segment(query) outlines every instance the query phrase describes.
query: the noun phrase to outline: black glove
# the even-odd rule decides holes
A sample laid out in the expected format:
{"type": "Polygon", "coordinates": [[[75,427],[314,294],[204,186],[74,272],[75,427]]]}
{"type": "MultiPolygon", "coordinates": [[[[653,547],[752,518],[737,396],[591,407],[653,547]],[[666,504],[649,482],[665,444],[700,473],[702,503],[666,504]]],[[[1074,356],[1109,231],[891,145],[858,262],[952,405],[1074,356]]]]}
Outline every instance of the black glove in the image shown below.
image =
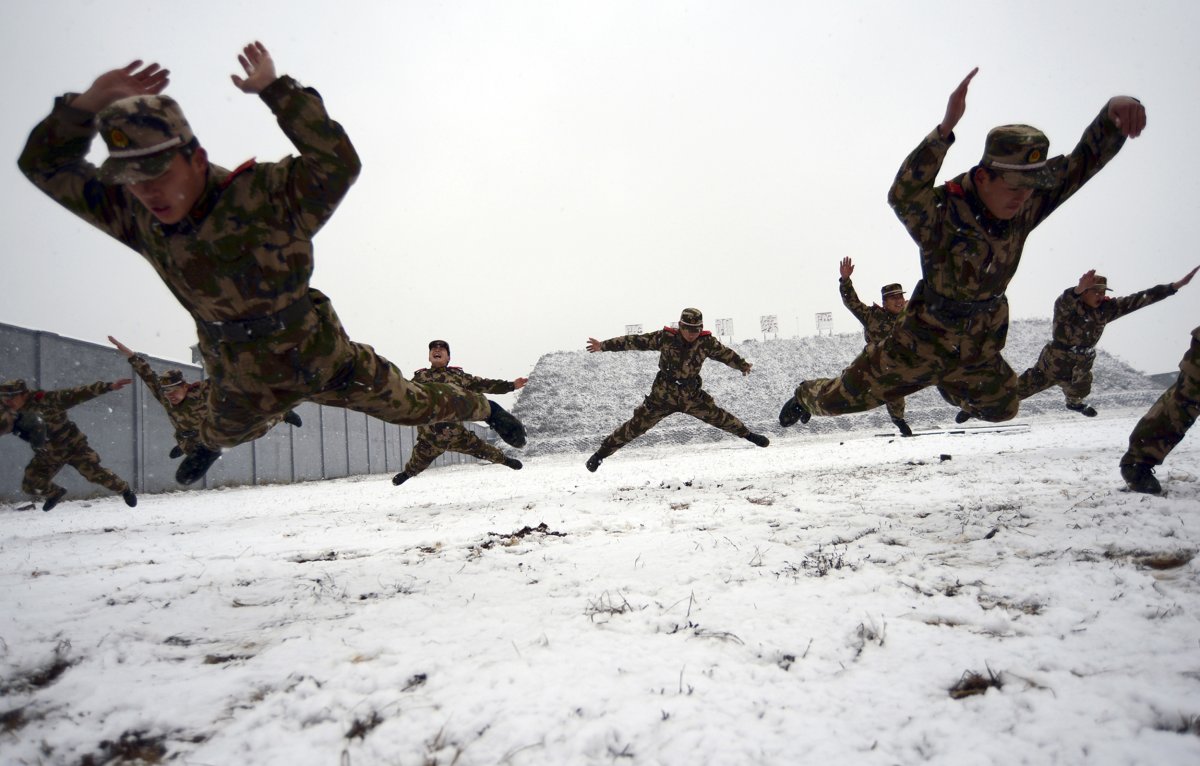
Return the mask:
{"type": "Polygon", "coordinates": [[[46,426],[40,414],[33,412],[22,412],[17,418],[13,427],[14,434],[31,445],[35,449],[39,449],[45,445],[47,438],[47,431],[46,426]]]}
{"type": "Polygon", "coordinates": [[[170,450],[169,454],[169,458],[174,459],[180,458],[184,453],[180,446],[176,445],[170,450]]]}

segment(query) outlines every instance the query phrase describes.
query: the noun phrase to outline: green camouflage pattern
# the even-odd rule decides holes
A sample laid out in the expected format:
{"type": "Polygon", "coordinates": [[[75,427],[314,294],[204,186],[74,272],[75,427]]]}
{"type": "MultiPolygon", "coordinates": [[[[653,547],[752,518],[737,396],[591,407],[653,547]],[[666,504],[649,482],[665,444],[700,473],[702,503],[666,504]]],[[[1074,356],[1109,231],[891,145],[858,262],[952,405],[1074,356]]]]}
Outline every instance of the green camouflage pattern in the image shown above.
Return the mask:
{"type": "MultiPolygon", "coordinates": [[[[505,454],[457,422],[419,425],[417,441],[403,471],[411,477],[425,470],[437,457],[448,451],[463,453],[494,463],[503,463],[506,459],[505,454]]],[[[513,381],[483,378],[467,373],[460,368],[447,365],[440,368],[424,368],[414,372],[412,381],[423,384],[431,383],[452,385],[466,391],[493,394],[505,394],[515,390],[513,381]]]]}
{"type": "Polygon", "coordinates": [[[1055,302],[1052,336],[1056,343],[1080,350],[1065,349],[1052,344],[1044,346],[1035,365],[1021,374],[1018,380],[1018,397],[1023,400],[1056,384],[1062,388],[1068,404],[1082,404],[1091,391],[1095,354],[1081,349],[1095,349],[1107,324],[1132,312],[1167,298],[1177,292],[1171,284],[1164,284],[1123,297],[1108,299],[1094,309],[1088,306],[1072,288],[1068,288],[1055,302]]]}
{"type": "MultiPolygon", "coordinates": [[[[868,344],[879,343],[887,339],[904,312],[895,315],[878,305],[867,306],[859,298],[850,277],[839,279],[839,291],[844,305],[864,327],[864,338],[868,344]]],[[[888,399],[885,403],[889,416],[895,419],[904,419],[906,409],[904,397],[888,399]]],[[[887,288],[880,292],[886,292],[887,288]]]]}
{"type": "Polygon", "coordinates": [[[71,465],[88,481],[121,494],[130,488],[128,483],[101,465],[100,457],[90,446],[85,435],[67,416],[67,410],[112,390],[110,382],[100,381],[86,386],[48,391],[34,391],[23,410],[39,413],[46,426],[47,438],[43,447],[35,450],[33,458],[25,469],[21,490],[30,495],[45,497],[60,491],[61,487],[52,481],[64,466],[71,465]]]}
{"type": "Polygon", "coordinates": [[[183,398],[178,404],[173,404],[167,397],[162,378],[156,374],[144,357],[136,354],[128,359],[135,373],[141,378],[153,396],[163,407],[174,430],[174,436],[177,444],[184,453],[191,454],[199,443],[199,431],[209,412],[208,397],[209,381],[200,381],[182,384],[187,388],[183,398]]]}
{"type": "Polygon", "coordinates": [[[1125,140],[1104,109],[1086,129],[1078,145],[1064,161],[1054,187],[1034,191],[1024,208],[1012,220],[1000,221],[987,215],[968,172],[939,186],[935,181],[954,136],[943,140],[935,128],[904,161],[888,194],[889,204],[919,247],[923,280],[912,293],[905,314],[886,341],[868,347],[838,378],[807,380],[796,389],[795,397],[812,415],[834,415],[865,411],[935,384],[945,400],[980,419],[996,422],[1012,419],[1018,411],[1017,376],[1000,355],[1006,341],[1010,314],[1004,292],[1017,270],[1027,235],[1116,156],[1125,140]],[[996,299],[995,305],[972,316],[957,318],[931,308],[927,289],[951,301],[976,302],[996,299]]]}
{"type": "Polygon", "coordinates": [[[711,396],[702,389],[701,368],[706,359],[711,358],[743,372],[749,371],[751,364],[706,331],[692,343],[687,343],[675,329],[664,328],[658,331],[609,339],[601,343],[602,351],[622,351],[626,350],[659,351],[659,370],[648,396],[635,410],[631,419],[619,427],[602,442],[598,453],[605,457],[647,431],[671,413],[684,413],[740,438],[751,432],[742,421],[717,405],[711,396]]]}
{"type": "Polygon", "coordinates": [[[1191,344],[1180,363],[1180,372],[1174,384],[1168,388],[1135,426],[1129,437],[1129,448],[1121,460],[1121,465],[1146,464],[1153,466],[1160,465],[1185,435],[1200,414],[1200,326],[1192,331],[1191,344]]]}
{"type": "Polygon", "coordinates": [[[200,348],[211,383],[207,396],[212,419],[201,424],[200,441],[211,447],[230,447],[263,436],[284,413],[304,401],[352,409],[397,425],[487,418],[491,407],[485,397],[447,386],[414,384],[369,346],[351,342],[326,297],[308,286],[313,267],[313,238],[334,211],[362,169],[359,159],[343,128],[329,117],[318,94],[284,75],[259,94],[299,153],[277,162],[245,165],[234,173],[211,164],[205,192],[187,218],[174,225],[163,225],[121,185],[104,185],[86,156],[95,134],[92,114],[70,107],[70,96],[58,99],[51,114],[35,127],[19,160],[19,168],[37,186],[64,207],[142,255],[198,323],[252,319],[273,315],[307,296],[315,308],[283,331],[246,342],[215,341],[198,325],[200,348]]]}
{"type": "Polygon", "coordinates": [[[177,102],[167,95],[138,95],[117,100],[96,114],[97,131],[108,147],[109,156],[99,169],[99,176],[105,183],[128,184],[156,178],[166,171],[178,149],[194,141],[194,135],[177,102]],[[139,156],[121,156],[132,152],[139,156]]]}

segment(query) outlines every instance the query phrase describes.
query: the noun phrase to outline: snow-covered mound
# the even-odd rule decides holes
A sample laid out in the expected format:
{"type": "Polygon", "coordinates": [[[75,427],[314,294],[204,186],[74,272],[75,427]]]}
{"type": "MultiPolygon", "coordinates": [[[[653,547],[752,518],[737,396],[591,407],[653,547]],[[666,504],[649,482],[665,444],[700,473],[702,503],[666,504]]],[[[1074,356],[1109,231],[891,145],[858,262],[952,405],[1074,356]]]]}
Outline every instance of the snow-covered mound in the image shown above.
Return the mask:
{"type": "MultiPolygon", "coordinates": [[[[577,352],[546,353],[538,362],[514,409],[530,433],[526,454],[594,450],[602,438],[627,419],[648,392],[657,370],[658,352],[577,352]]],[[[780,433],[777,418],[780,407],[802,379],[834,376],[854,359],[865,345],[861,333],[734,343],[732,347],[755,366],[748,377],[711,359],[703,368],[704,385],[718,403],[742,419],[753,430],[765,433],[780,433]]],[[[1164,388],[1102,349],[1097,356],[1091,402],[1097,409],[1150,406],[1164,388]]],[[[1052,329],[1049,319],[1013,321],[1004,355],[1017,374],[1034,364],[1052,329]]],[[[637,445],[730,438],[725,434],[686,415],[672,415],[638,440],[637,445]]],[[[908,398],[906,418],[915,429],[950,425],[955,411],[932,387],[908,398]]],[[[883,407],[871,412],[833,418],[814,418],[804,429],[819,432],[864,429],[893,429],[883,407]]],[[[1054,387],[1022,403],[1021,416],[1048,412],[1066,414],[1061,389],[1054,387]]]]}

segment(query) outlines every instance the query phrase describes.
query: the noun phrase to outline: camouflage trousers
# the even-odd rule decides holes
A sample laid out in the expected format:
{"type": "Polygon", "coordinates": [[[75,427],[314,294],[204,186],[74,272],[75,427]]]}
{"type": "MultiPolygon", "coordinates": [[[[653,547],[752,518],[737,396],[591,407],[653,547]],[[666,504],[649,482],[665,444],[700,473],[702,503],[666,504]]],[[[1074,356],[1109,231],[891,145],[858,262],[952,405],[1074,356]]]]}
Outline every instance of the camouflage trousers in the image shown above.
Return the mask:
{"type": "Polygon", "coordinates": [[[22,491],[28,494],[44,497],[63,489],[52,480],[68,464],[88,481],[121,494],[129,489],[129,484],[114,473],[101,465],[100,457],[83,436],[61,443],[51,443],[36,451],[32,460],[26,467],[22,483],[22,491]]]}
{"type": "Polygon", "coordinates": [[[717,405],[711,395],[700,388],[682,388],[656,383],[651,392],[635,410],[631,419],[619,427],[602,442],[599,452],[606,456],[648,431],[661,420],[674,413],[687,414],[715,427],[739,437],[745,436],[751,432],[742,421],[717,405]]]}
{"type": "Polygon", "coordinates": [[[489,444],[467,428],[457,423],[441,423],[433,426],[421,428],[417,440],[410,457],[403,470],[410,477],[417,475],[429,467],[436,458],[448,451],[466,454],[494,463],[503,463],[507,458],[500,450],[489,444]]]}
{"type": "Polygon", "coordinates": [[[1160,465],[1185,435],[1200,414],[1200,326],[1194,330],[1190,347],[1180,364],[1180,373],[1174,384],[1166,390],[1136,425],[1129,437],[1129,448],[1121,460],[1121,465],[1139,464],[1160,465]]]}
{"type": "Polygon", "coordinates": [[[200,348],[212,382],[208,396],[210,417],[201,424],[200,440],[208,446],[230,447],[262,437],[288,411],[305,401],[358,411],[392,424],[413,425],[441,422],[483,420],[490,415],[490,402],[482,395],[465,391],[455,386],[434,383],[420,384],[405,379],[397,367],[374,351],[371,346],[350,341],[328,299],[317,290],[308,291],[314,308],[297,327],[263,339],[237,343],[213,341],[200,330],[200,348]]]}
{"type": "Polygon", "coordinates": [[[958,331],[908,320],[896,326],[888,340],[870,345],[836,378],[804,380],[795,391],[795,398],[810,414],[828,416],[867,411],[935,384],[945,400],[979,419],[994,422],[1009,420],[1017,414],[1020,405],[1016,394],[1017,376],[1000,354],[1007,332],[1007,310],[1001,317],[973,325],[967,323],[958,331]]]}
{"type": "Polygon", "coordinates": [[[1092,370],[1095,358],[1093,354],[1080,354],[1057,349],[1050,345],[1045,345],[1035,365],[1019,375],[1017,386],[1017,397],[1023,400],[1052,386],[1057,385],[1061,387],[1066,397],[1066,402],[1071,405],[1082,404],[1091,391],[1093,380],[1092,370]]]}

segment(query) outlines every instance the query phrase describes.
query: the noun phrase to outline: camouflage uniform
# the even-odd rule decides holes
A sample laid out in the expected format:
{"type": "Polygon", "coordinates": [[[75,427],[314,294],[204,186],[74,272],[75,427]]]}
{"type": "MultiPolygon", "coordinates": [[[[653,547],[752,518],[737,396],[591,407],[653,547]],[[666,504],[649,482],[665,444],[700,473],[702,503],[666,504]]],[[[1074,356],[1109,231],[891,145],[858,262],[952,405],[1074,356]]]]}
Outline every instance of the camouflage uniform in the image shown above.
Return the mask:
{"type": "MultiPolygon", "coordinates": [[[[370,346],[350,341],[327,297],[308,285],[313,267],[312,238],[324,225],[359,174],[361,163],[343,128],[329,117],[318,94],[284,75],[259,94],[300,154],[272,163],[247,162],[232,172],[210,164],[205,189],[188,216],[176,224],[163,224],[122,185],[107,182],[85,158],[99,122],[105,126],[161,123],[168,111],[187,127],[175,102],[164,96],[124,98],[95,115],[70,106],[71,94],[58,99],[51,114],[35,127],[19,160],[20,170],[36,185],[64,207],[144,256],[196,322],[201,352],[212,383],[207,395],[211,416],[201,424],[199,439],[207,446],[232,446],[261,437],[281,416],[303,401],[352,409],[395,424],[487,419],[493,411],[487,398],[442,384],[414,385],[370,346]]],[[[110,156],[129,139],[120,129],[109,127],[101,134],[110,145],[110,156]]]]}
{"type": "Polygon", "coordinates": [[[65,489],[53,483],[53,479],[65,465],[69,465],[90,482],[122,494],[131,490],[129,484],[111,471],[101,466],[99,455],[90,446],[86,437],[67,416],[66,410],[111,391],[112,383],[101,381],[86,386],[50,391],[31,391],[23,411],[37,413],[45,423],[47,439],[44,445],[34,450],[34,457],[25,469],[22,488],[25,493],[37,496],[48,497],[65,493],[65,489]]]}
{"type": "Polygon", "coordinates": [[[665,327],[659,331],[608,339],[601,343],[601,351],[660,351],[659,370],[649,394],[635,410],[632,418],[604,439],[596,455],[603,458],[646,432],[663,419],[674,413],[686,414],[744,439],[751,432],[742,421],[717,405],[710,394],[702,389],[701,367],[708,357],[745,373],[752,367],[749,363],[705,330],[693,343],[686,342],[677,329],[665,327]]]}
{"type": "MultiPolygon", "coordinates": [[[[868,345],[882,343],[890,336],[895,325],[903,314],[894,314],[879,305],[867,306],[861,302],[854,288],[851,277],[844,277],[839,280],[839,290],[844,305],[864,327],[864,337],[868,345]]],[[[903,420],[905,415],[905,401],[904,396],[885,400],[887,412],[893,420],[903,420]]]]}
{"type": "MultiPolygon", "coordinates": [[[[447,422],[428,425],[421,425],[418,429],[418,439],[402,472],[410,478],[424,471],[438,457],[446,451],[464,453],[493,463],[502,464],[508,459],[500,450],[485,441],[459,423],[447,422]]],[[[466,373],[460,367],[446,366],[439,368],[422,368],[413,373],[413,381],[420,383],[443,383],[453,385],[465,391],[492,394],[510,393],[516,389],[512,381],[482,378],[466,373]]]]}
{"type": "Polygon", "coordinates": [[[1175,383],[1165,391],[1138,423],[1130,434],[1128,450],[1121,459],[1121,466],[1145,465],[1150,466],[1161,465],[1169,454],[1182,439],[1200,414],[1200,327],[1193,329],[1190,347],[1179,364],[1180,373],[1175,383]]]}
{"type": "MultiPolygon", "coordinates": [[[[136,354],[127,359],[133,369],[146,385],[154,397],[163,407],[173,427],[176,442],[182,452],[191,455],[199,442],[199,430],[208,412],[208,397],[209,381],[200,381],[191,383],[181,382],[177,384],[186,387],[184,398],[177,404],[172,403],[166,395],[165,381],[156,374],[144,357],[136,354]]],[[[168,375],[179,371],[168,371],[168,375]]]]}
{"type": "Polygon", "coordinates": [[[1093,380],[1092,369],[1095,358],[1095,348],[1107,324],[1125,315],[1175,294],[1177,290],[1170,284],[1164,284],[1123,297],[1106,300],[1094,309],[1085,304],[1073,288],[1069,288],[1055,301],[1052,341],[1044,347],[1035,365],[1022,373],[1018,380],[1017,395],[1022,400],[1054,385],[1062,386],[1068,405],[1082,405],[1091,390],[1093,380]]]}
{"type": "Polygon", "coordinates": [[[1012,220],[998,220],[988,214],[968,172],[938,187],[935,180],[954,136],[942,139],[935,128],[905,160],[888,195],[890,205],[919,246],[923,278],[914,289],[904,315],[886,342],[866,348],[838,378],[808,380],[796,389],[794,400],[810,414],[835,415],[869,410],[893,398],[909,395],[934,384],[945,399],[969,414],[991,422],[1009,420],[1018,413],[1017,376],[1001,356],[1010,322],[1005,290],[1017,270],[1027,236],[1114,157],[1125,141],[1105,108],[1088,127],[1069,157],[1056,159],[1057,178],[1051,187],[1037,190],[1012,220]]]}

